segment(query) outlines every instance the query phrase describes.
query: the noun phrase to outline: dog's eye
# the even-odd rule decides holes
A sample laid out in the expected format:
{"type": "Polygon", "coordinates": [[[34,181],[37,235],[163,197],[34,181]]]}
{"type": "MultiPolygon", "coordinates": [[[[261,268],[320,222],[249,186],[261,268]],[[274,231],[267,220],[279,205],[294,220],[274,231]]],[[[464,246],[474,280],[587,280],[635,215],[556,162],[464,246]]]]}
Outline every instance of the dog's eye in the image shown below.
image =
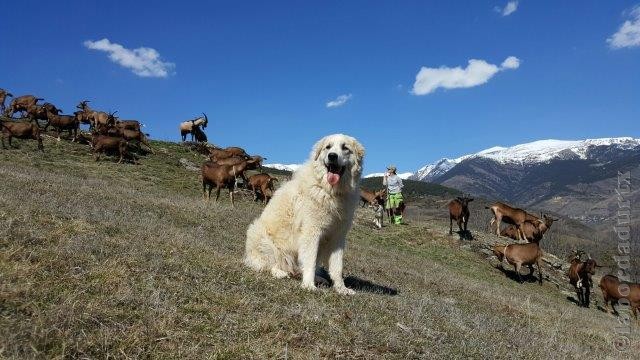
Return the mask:
{"type": "Polygon", "coordinates": [[[329,149],[333,146],[329,144],[329,145],[326,146],[325,149],[329,149]]]}
{"type": "Polygon", "coordinates": [[[342,150],[346,151],[350,151],[350,149],[344,144],[342,144],[342,150]]]}

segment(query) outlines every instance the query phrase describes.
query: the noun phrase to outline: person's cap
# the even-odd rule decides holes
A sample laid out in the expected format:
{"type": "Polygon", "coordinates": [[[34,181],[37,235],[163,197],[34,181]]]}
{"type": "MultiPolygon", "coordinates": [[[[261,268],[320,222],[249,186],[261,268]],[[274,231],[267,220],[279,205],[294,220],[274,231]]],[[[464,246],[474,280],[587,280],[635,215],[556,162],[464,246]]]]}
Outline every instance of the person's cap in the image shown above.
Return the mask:
{"type": "Polygon", "coordinates": [[[387,170],[394,172],[397,170],[396,166],[394,165],[389,165],[387,168],[387,170]]]}

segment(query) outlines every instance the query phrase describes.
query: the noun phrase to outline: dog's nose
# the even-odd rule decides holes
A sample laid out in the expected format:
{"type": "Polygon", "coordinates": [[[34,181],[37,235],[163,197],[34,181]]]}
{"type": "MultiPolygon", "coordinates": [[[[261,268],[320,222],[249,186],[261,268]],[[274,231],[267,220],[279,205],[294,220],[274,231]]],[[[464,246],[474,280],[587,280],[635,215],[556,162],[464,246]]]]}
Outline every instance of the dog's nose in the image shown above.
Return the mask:
{"type": "Polygon", "coordinates": [[[331,162],[337,162],[338,158],[338,155],[337,154],[332,152],[328,154],[328,160],[331,162]]]}

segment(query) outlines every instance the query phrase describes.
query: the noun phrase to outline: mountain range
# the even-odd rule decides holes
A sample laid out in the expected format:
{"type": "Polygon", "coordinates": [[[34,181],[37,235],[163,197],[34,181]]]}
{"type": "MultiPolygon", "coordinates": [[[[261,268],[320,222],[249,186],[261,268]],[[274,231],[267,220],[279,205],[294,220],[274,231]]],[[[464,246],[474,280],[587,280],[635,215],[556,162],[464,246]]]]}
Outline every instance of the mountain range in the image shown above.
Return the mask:
{"type": "MultiPolygon", "coordinates": [[[[617,210],[617,197],[615,192],[618,182],[618,173],[630,171],[632,180],[632,189],[638,189],[635,183],[640,173],[640,139],[627,137],[569,141],[561,140],[542,140],[510,147],[494,147],[472,154],[465,155],[454,159],[444,158],[420,168],[410,179],[436,183],[454,188],[467,193],[492,199],[498,199],[527,207],[535,207],[552,211],[589,223],[602,223],[610,219],[617,210]]],[[[640,192],[632,191],[629,198],[640,200],[640,192]]]]}
{"type": "MultiPolygon", "coordinates": [[[[399,174],[402,178],[435,183],[489,199],[502,200],[522,207],[543,209],[565,215],[588,224],[602,225],[613,218],[618,208],[616,190],[618,183],[618,173],[630,172],[632,192],[626,197],[632,203],[640,203],[640,195],[638,179],[640,175],[640,139],[628,137],[578,140],[541,140],[509,147],[496,146],[474,153],[455,158],[443,158],[435,162],[424,165],[415,172],[399,174]]],[[[269,164],[264,166],[282,170],[295,171],[299,165],[269,164]]],[[[365,178],[382,176],[382,172],[365,175],[365,178]]],[[[640,209],[632,209],[632,213],[638,215],[634,219],[640,218],[640,209]]]]}

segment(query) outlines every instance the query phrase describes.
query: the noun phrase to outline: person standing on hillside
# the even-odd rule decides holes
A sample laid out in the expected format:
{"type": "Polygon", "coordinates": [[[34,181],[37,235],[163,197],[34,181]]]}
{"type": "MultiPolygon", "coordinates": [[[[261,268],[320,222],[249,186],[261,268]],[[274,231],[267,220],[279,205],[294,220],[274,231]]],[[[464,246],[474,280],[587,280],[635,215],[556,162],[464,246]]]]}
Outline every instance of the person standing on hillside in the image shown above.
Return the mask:
{"type": "Polygon", "coordinates": [[[403,185],[402,179],[397,174],[397,168],[393,165],[389,165],[383,177],[383,186],[387,186],[387,199],[386,206],[389,210],[391,219],[393,224],[402,224],[403,220],[402,213],[404,206],[402,191],[403,185]]]}

